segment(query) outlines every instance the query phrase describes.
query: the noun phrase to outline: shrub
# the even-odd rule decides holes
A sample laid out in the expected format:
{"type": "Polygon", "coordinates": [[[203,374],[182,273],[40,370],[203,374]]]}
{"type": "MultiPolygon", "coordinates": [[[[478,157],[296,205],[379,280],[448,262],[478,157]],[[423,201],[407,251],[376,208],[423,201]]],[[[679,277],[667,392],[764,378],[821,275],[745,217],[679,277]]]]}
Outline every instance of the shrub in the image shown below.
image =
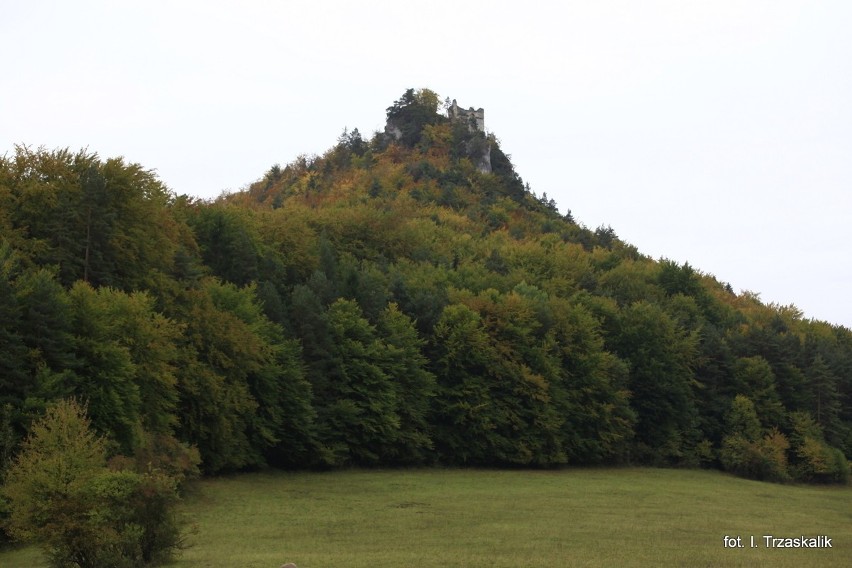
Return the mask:
{"type": "Polygon", "coordinates": [[[753,443],[740,434],[735,434],[724,438],[720,452],[720,460],[725,470],[746,477],[753,477],[755,458],[753,448],[753,443]]]}
{"type": "Polygon", "coordinates": [[[843,452],[830,446],[823,441],[812,437],[805,437],[796,449],[797,464],[794,471],[796,478],[802,481],[830,483],[849,483],[849,465],[843,452]]]}
{"type": "Polygon", "coordinates": [[[790,477],[788,471],[786,452],[789,447],[789,443],[783,433],[774,428],[760,440],[752,441],[740,434],[729,435],[724,439],[720,453],[720,460],[725,470],[752,479],[776,481],[787,481],[790,477]]]}
{"type": "Polygon", "coordinates": [[[180,489],[184,483],[197,478],[200,474],[199,466],[201,459],[197,448],[188,446],[170,435],[164,434],[154,434],[145,432],[141,434],[141,440],[132,457],[116,456],[109,461],[109,467],[113,470],[129,469],[144,474],[161,474],[172,480],[176,488],[180,489]]]}
{"type": "Polygon", "coordinates": [[[788,469],[787,451],[790,446],[786,436],[775,427],[758,443],[758,452],[760,457],[759,478],[772,481],[788,481],[790,477],[788,469]]]}
{"type": "Polygon", "coordinates": [[[849,484],[850,480],[852,465],[842,450],[836,448],[833,450],[835,465],[835,481],[845,484],[849,484]]]}
{"type": "Polygon", "coordinates": [[[8,471],[3,491],[8,500],[10,534],[19,539],[39,541],[46,550],[52,566],[59,568],[131,568],[165,561],[180,544],[179,525],[172,512],[177,496],[174,479],[162,472],[139,473],[127,470],[110,470],[107,466],[105,440],[92,432],[84,407],[71,399],[53,405],[41,420],[36,422],[8,471]]]}
{"type": "Polygon", "coordinates": [[[822,429],[809,413],[802,412],[795,412],[790,415],[793,426],[792,440],[794,464],[793,471],[795,478],[802,481],[828,483],[848,483],[850,475],[849,464],[844,453],[840,450],[829,445],[824,439],[822,429]]]}

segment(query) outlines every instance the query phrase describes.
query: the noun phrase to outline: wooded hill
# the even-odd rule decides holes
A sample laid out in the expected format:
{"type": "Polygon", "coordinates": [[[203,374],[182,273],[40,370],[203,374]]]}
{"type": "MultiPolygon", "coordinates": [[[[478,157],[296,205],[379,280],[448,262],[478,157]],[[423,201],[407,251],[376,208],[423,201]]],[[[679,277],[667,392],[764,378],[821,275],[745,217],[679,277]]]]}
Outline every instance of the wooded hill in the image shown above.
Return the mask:
{"type": "Polygon", "coordinates": [[[377,134],[367,141],[355,129],[322,156],[300,157],[285,167],[274,166],[245,190],[210,201],[176,195],[144,167],[90,153],[20,147],[0,160],[0,458],[6,464],[48,402],[70,397],[86,402],[93,427],[113,441],[112,453],[174,456],[181,444],[197,447],[207,474],[270,465],[295,468],[419,464],[543,466],[616,463],[720,467],[759,479],[846,481],[852,448],[852,331],[806,318],[793,306],[769,305],[685,264],[647,258],[608,228],[589,230],[525,187],[497,139],[447,119],[434,92],[409,90],[387,110],[402,137],[377,134]],[[483,173],[473,162],[490,146],[492,173],[483,173]]]}

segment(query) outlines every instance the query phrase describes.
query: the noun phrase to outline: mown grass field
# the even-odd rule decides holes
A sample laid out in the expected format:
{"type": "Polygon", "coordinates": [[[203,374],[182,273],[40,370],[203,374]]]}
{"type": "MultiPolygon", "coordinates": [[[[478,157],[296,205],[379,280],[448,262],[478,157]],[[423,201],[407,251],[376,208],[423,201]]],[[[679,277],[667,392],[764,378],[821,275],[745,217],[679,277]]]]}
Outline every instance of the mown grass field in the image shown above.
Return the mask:
{"type": "MultiPolygon", "coordinates": [[[[700,566],[849,566],[852,561],[852,488],[791,486],[755,482],[706,471],[638,469],[577,469],[558,471],[427,470],[349,471],[322,473],[257,473],[201,481],[186,501],[183,511],[195,521],[197,531],[188,538],[191,544],[171,567],[208,567],[275,568],[288,560],[303,568],[335,567],[356,568],[435,566],[447,567],[700,566]],[[832,549],[765,549],[763,535],[786,537],[826,535],[832,538],[832,549]],[[745,548],[724,548],[723,536],[740,536],[745,548]],[[754,535],[757,548],[750,548],[750,537],[754,535]]],[[[0,567],[15,568],[43,566],[32,548],[0,554],[0,567]]]]}

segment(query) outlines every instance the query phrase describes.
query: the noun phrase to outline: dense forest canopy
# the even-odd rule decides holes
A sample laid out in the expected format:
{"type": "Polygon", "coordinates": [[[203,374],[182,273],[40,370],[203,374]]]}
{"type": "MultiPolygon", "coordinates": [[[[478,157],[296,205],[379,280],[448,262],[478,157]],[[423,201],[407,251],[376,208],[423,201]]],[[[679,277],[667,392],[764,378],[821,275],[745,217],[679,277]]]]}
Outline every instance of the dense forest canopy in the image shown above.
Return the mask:
{"type": "Polygon", "coordinates": [[[0,160],[0,464],[6,468],[36,419],[51,402],[72,397],[85,402],[92,427],[109,440],[111,454],[174,453],[176,447],[197,448],[206,474],[271,465],[290,468],[419,464],[546,466],[615,463],[719,467],[758,479],[845,481],[852,449],[852,331],[804,317],[794,306],[765,305],[756,294],[742,293],[687,264],[647,258],[605,226],[591,231],[525,186],[498,139],[452,121],[441,110],[437,93],[410,89],[386,111],[400,137],[378,133],[368,140],[349,130],[323,156],[303,156],[283,167],[276,165],[243,191],[208,201],[173,194],[150,169],[90,153],[20,147],[0,160]],[[488,147],[493,171],[482,172],[475,161],[488,147]]]}

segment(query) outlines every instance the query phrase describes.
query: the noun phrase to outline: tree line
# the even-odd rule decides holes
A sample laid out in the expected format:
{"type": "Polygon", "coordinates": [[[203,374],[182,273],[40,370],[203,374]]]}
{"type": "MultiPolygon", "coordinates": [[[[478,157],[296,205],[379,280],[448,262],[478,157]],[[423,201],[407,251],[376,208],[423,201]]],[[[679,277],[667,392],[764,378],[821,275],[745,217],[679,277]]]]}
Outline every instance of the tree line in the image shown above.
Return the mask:
{"type": "Polygon", "coordinates": [[[287,468],[432,464],[551,467],[566,464],[639,464],[716,467],[759,479],[846,482],[852,450],[852,331],[805,317],[793,306],[769,305],[685,264],[647,258],[608,227],[589,230],[526,187],[495,136],[474,132],[439,113],[437,94],[410,90],[387,111],[404,136],[399,141],[378,133],[367,141],[354,129],[322,156],[301,156],[285,167],[276,165],[244,190],[209,201],[176,195],[144,167],[90,153],[20,147],[0,160],[0,458],[7,469],[39,417],[58,400],[83,402],[93,431],[104,437],[107,456],[160,455],[164,464],[177,462],[196,451],[206,475],[270,465],[287,468]],[[473,162],[484,141],[491,145],[493,173],[481,173],[473,162]]]}

